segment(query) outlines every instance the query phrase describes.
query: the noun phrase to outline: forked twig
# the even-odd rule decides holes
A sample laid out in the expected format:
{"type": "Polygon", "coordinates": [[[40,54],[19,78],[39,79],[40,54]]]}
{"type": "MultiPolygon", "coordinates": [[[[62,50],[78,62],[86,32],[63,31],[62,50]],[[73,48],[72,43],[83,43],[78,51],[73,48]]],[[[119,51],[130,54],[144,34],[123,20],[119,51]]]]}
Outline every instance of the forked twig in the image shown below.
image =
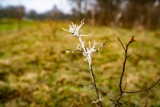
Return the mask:
{"type": "MultiPolygon", "coordinates": [[[[123,64],[122,67],[122,72],[120,77],[119,86],[119,95],[115,103],[115,107],[118,107],[116,106],[121,107],[122,105],[122,103],[120,101],[124,93],[125,94],[136,93],[143,92],[147,92],[151,89],[155,87],[160,81],[160,79],[159,79],[155,82],[154,82],[148,87],[144,89],[136,91],[124,91],[126,90],[122,88],[123,83],[123,79],[126,67],[126,63],[129,56],[128,55],[128,49],[131,43],[132,43],[136,40],[134,40],[134,36],[132,36],[132,37],[128,43],[127,43],[125,47],[124,45],[120,39],[118,38],[119,41],[123,48],[125,53],[124,58],[123,64]]],[[[150,94],[147,96],[146,105],[148,101],[148,96],[152,96],[150,94]]],[[[126,84],[125,87],[126,89],[126,84]]]]}

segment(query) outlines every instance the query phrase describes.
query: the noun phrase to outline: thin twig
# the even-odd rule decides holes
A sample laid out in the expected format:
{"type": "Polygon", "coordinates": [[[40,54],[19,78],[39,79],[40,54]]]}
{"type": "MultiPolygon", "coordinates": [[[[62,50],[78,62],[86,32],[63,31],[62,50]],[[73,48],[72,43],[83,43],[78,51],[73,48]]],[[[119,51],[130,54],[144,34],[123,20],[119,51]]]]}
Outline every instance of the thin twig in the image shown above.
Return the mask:
{"type": "Polygon", "coordinates": [[[124,50],[125,52],[126,50],[124,46],[119,37],[118,38],[118,39],[122,46],[124,50]]]}
{"type": "Polygon", "coordinates": [[[98,52],[100,50],[106,45],[107,41],[106,41],[94,52],[98,52]]]}
{"type": "Polygon", "coordinates": [[[156,92],[159,88],[159,86],[149,94],[146,99],[145,106],[143,107],[147,107],[148,101],[150,96],[154,94],[154,92],[156,92]]]}
{"type": "Polygon", "coordinates": [[[100,96],[99,91],[97,87],[95,76],[92,68],[92,63],[89,69],[90,69],[90,71],[92,79],[92,83],[94,87],[96,94],[98,100],[97,101],[93,101],[96,102],[96,104],[100,107],[102,107],[102,104],[100,96]]]}
{"type": "Polygon", "coordinates": [[[160,79],[156,80],[158,81],[152,83],[148,88],[140,90],[134,91],[124,91],[124,93],[138,93],[150,90],[151,89],[155,86],[160,82],[160,79]]]}

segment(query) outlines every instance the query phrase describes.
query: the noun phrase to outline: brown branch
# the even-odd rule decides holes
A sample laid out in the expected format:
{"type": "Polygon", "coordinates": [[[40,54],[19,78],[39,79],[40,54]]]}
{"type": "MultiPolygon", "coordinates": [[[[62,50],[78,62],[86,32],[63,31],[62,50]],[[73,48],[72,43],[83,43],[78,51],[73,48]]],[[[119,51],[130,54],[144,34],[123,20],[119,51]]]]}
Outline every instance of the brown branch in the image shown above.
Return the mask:
{"type": "Polygon", "coordinates": [[[143,107],[147,107],[148,101],[150,96],[154,94],[154,92],[156,92],[157,91],[159,87],[158,87],[150,93],[147,97],[146,99],[145,106],[143,107]]]}
{"type": "Polygon", "coordinates": [[[151,89],[155,86],[160,82],[160,79],[156,80],[158,81],[152,83],[148,88],[136,91],[124,91],[124,93],[138,93],[147,91],[151,89]]]}
{"type": "Polygon", "coordinates": [[[106,45],[107,41],[106,41],[94,52],[98,52],[100,50],[106,45]]]}
{"type": "Polygon", "coordinates": [[[89,69],[90,69],[90,71],[92,79],[92,83],[96,93],[97,99],[97,101],[93,101],[93,103],[95,103],[100,107],[102,107],[102,102],[100,96],[99,91],[97,87],[95,76],[92,68],[92,63],[89,69]]]}
{"type": "MultiPolygon", "coordinates": [[[[118,105],[118,107],[122,106],[122,103],[120,101],[123,96],[123,94],[129,94],[133,93],[146,92],[148,93],[148,91],[156,86],[160,81],[160,79],[159,79],[155,82],[154,82],[148,87],[144,89],[136,91],[124,91],[126,90],[122,88],[124,75],[125,73],[127,58],[129,57],[128,54],[128,49],[131,43],[132,43],[136,40],[134,40],[134,36],[132,36],[132,37],[128,43],[127,43],[125,47],[124,45],[120,39],[118,38],[119,41],[123,48],[125,53],[124,58],[124,59],[122,67],[122,72],[120,77],[119,86],[119,95],[115,103],[115,107],[117,107],[118,105]]],[[[146,103],[145,105],[147,105],[148,99],[155,91],[152,92],[152,93],[147,96],[146,103]]]]}
{"type": "Polygon", "coordinates": [[[126,46],[125,48],[124,46],[120,39],[118,37],[118,39],[122,46],[125,52],[125,56],[122,68],[122,73],[120,79],[119,85],[120,93],[121,95],[123,92],[122,87],[122,83],[125,71],[127,59],[129,57],[128,54],[128,49],[129,45],[135,41],[134,38],[134,36],[133,36],[126,46]]]}
{"type": "MultiPolygon", "coordinates": [[[[92,79],[92,83],[95,90],[96,94],[98,100],[96,101],[91,102],[94,103],[98,105],[99,107],[103,107],[102,102],[100,96],[99,91],[97,87],[95,76],[92,68],[92,63],[89,69],[90,69],[90,71],[92,79]]],[[[106,41],[94,52],[98,52],[100,50],[106,45],[107,41],[106,41]]]]}
{"type": "MultiPolygon", "coordinates": [[[[129,45],[135,41],[134,39],[134,35],[128,43],[127,42],[126,48],[120,39],[118,37],[118,39],[122,46],[125,52],[125,55],[122,67],[122,72],[120,77],[119,86],[119,94],[115,107],[120,106],[121,105],[120,101],[124,93],[123,89],[122,88],[122,84],[125,71],[126,67],[127,58],[129,57],[128,54],[128,49],[129,45]]],[[[125,85],[125,87],[126,87],[126,86],[125,85]]]]}
{"type": "MultiPolygon", "coordinates": [[[[92,103],[94,103],[98,105],[100,107],[104,106],[102,104],[102,102],[100,96],[99,91],[97,87],[95,76],[92,68],[92,63],[89,69],[90,69],[90,71],[92,79],[92,83],[96,93],[97,99],[97,101],[93,101],[92,103]]],[[[100,50],[106,45],[107,41],[106,41],[94,52],[98,52],[100,50]]]]}
{"type": "Polygon", "coordinates": [[[124,46],[119,37],[118,38],[118,39],[122,46],[124,50],[125,52],[126,50],[124,46]]]}

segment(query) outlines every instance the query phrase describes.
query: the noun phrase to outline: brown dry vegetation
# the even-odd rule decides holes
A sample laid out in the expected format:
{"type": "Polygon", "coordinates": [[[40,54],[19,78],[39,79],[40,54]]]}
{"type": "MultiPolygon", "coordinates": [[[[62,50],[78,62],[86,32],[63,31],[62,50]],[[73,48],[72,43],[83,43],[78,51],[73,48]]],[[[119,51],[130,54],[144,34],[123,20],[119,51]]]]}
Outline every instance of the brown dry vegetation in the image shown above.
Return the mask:
{"type": "MultiPolygon", "coordinates": [[[[0,27],[0,88],[0,106],[3,107],[87,107],[94,106],[91,102],[96,98],[92,86],[83,86],[83,84],[90,84],[90,75],[88,69],[87,63],[83,61],[83,55],[76,53],[72,54],[70,53],[66,54],[65,50],[74,50],[78,41],[73,37],[65,38],[66,32],[60,28],[68,28],[69,22],[30,22],[28,23],[24,22],[21,31],[17,31],[15,24],[1,24],[0,27]],[[53,23],[51,27],[51,23],[53,23]]],[[[86,34],[92,33],[93,35],[85,38],[85,40],[92,40],[93,38],[101,45],[104,41],[109,40],[104,48],[97,53],[93,53],[93,68],[95,73],[98,86],[100,89],[103,104],[108,107],[113,106],[112,102],[118,95],[118,86],[123,60],[123,50],[117,39],[118,36],[126,44],[133,34],[136,39],[135,43],[130,46],[129,53],[131,56],[128,60],[125,74],[127,86],[127,90],[138,90],[150,85],[154,81],[158,79],[160,75],[160,41],[160,31],[148,31],[140,29],[134,29],[134,30],[119,28],[115,28],[100,26],[93,27],[86,24],[83,28],[83,32],[86,34]]],[[[129,107],[140,107],[144,106],[147,94],[148,93],[142,93],[138,94],[132,94],[126,95],[122,98],[123,104],[129,107]]],[[[160,107],[160,94],[158,89],[149,99],[148,106],[151,107],[160,107]]]]}

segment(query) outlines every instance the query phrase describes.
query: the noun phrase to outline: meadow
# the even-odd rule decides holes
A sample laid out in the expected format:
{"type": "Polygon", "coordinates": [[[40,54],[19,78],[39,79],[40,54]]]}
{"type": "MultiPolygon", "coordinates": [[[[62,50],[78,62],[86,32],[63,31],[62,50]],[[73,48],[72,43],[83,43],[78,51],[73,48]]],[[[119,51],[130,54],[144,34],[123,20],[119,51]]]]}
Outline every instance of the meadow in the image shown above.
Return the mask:
{"type": "MultiPolygon", "coordinates": [[[[91,103],[95,98],[96,96],[92,86],[86,84],[90,84],[90,75],[87,62],[84,61],[83,56],[79,53],[66,53],[65,50],[75,50],[78,43],[77,39],[71,36],[65,37],[68,33],[61,29],[63,28],[67,28],[71,21],[64,21],[66,22],[58,21],[23,21],[20,30],[15,20],[7,21],[9,20],[2,20],[0,26],[0,107],[95,107],[95,105],[91,103]]],[[[85,41],[91,41],[95,39],[100,47],[107,39],[107,43],[99,52],[92,55],[93,59],[93,68],[96,78],[97,84],[99,88],[102,100],[104,106],[109,107],[114,106],[114,102],[120,92],[118,88],[124,57],[124,52],[122,47],[117,38],[118,37],[126,44],[134,34],[136,40],[129,48],[129,53],[130,57],[127,61],[125,76],[126,90],[138,90],[143,89],[147,86],[149,86],[160,77],[160,30],[152,31],[146,30],[142,28],[138,28],[130,29],[114,27],[98,26],[93,26],[86,24],[82,27],[84,34],[93,34],[90,36],[84,37],[85,41]]],[[[129,94],[125,94],[122,99],[122,102],[125,107],[144,107],[147,96],[149,92],[141,92],[143,93],[129,94]]],[[[160,107],[160,92],[159,89],[151,95],[148,101],[148,107],[160,107]]]]}

